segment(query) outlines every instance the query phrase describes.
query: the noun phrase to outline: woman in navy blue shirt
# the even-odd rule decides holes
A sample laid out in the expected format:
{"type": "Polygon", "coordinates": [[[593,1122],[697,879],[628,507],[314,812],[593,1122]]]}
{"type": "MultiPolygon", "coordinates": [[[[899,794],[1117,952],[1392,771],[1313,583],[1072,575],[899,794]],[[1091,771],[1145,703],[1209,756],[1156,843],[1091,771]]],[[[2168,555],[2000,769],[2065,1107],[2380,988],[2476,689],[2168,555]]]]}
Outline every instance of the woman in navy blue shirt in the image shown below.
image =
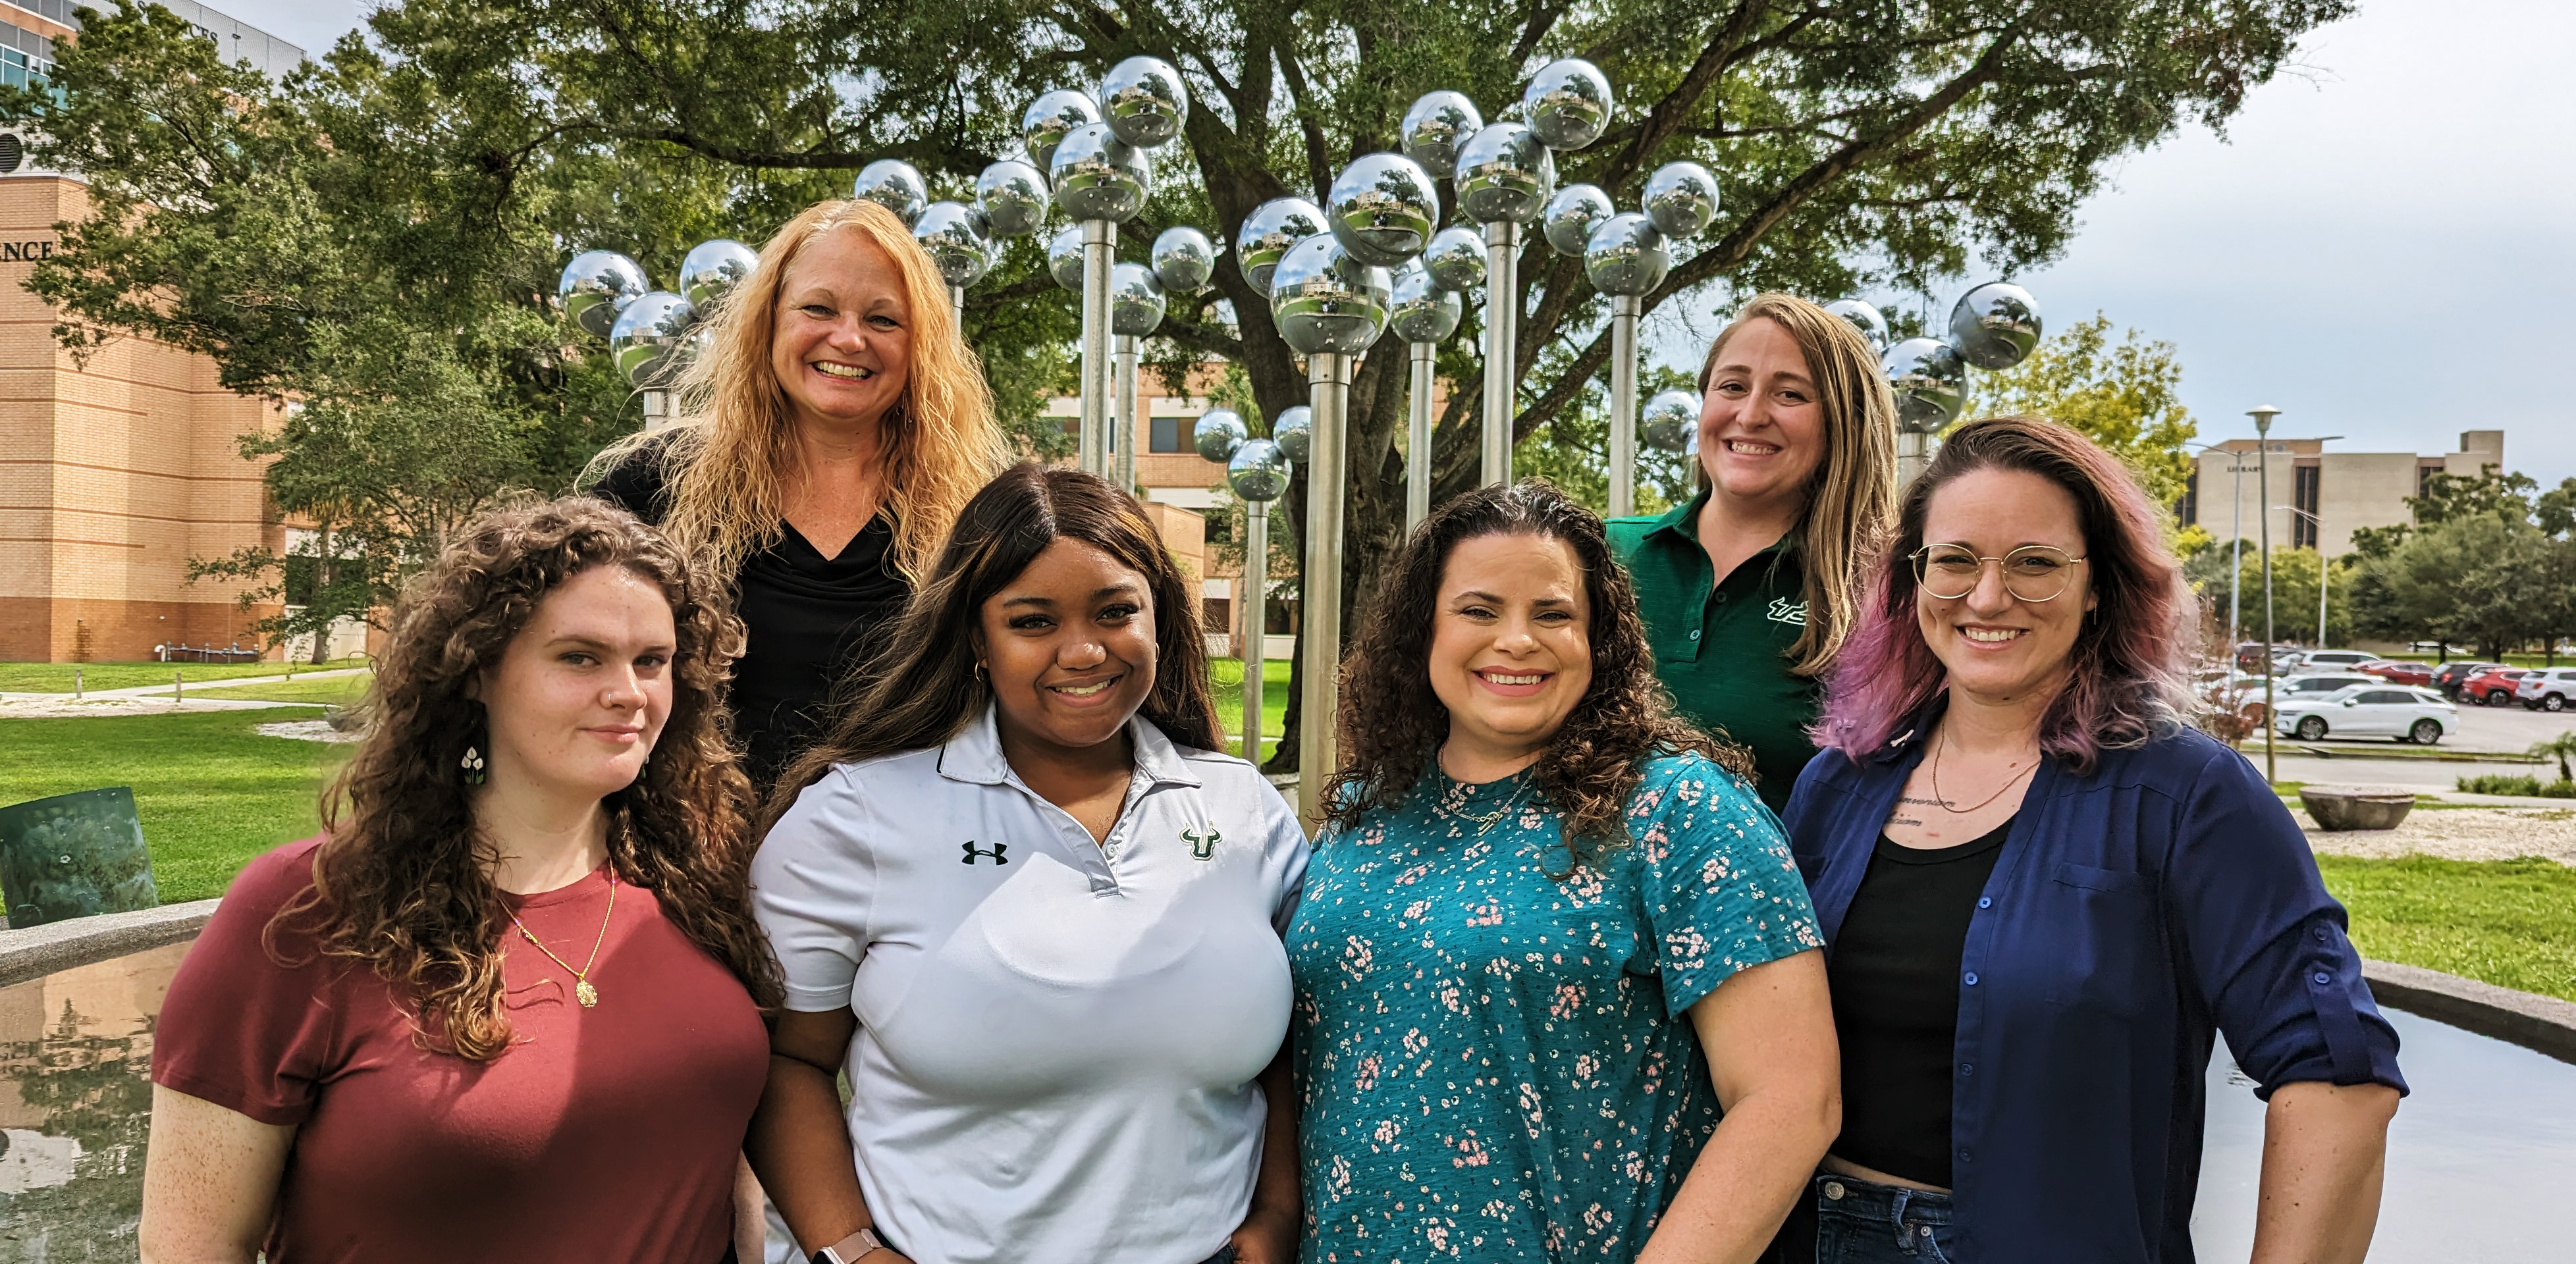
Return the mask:
{"type": "Polygon", "coordinates": [[[1900,531],[1838,666],[1817,734],[1825,751],[1801,775],[1785,818],[1825,936],[1843,1071],[1843,1128],[1780,1248],[1801,1263],[2071,1260],[2187,1264],[2203,1124],[2203,1076],[2218,1033],[2269,1104],[2254,1260],[2359,1262],[2375,1226],[2387,1126],[2402,1091],[2394,1033],[2374,1008],[2340,906],[2324,891],[2304,835],[2243,757],[2187,725],[2194,604],[2160,535],[2161,515],[2117,461],[2071,430],[2037,419],[2006,417],[1958,429],[1903,499],[1900,531]]]}

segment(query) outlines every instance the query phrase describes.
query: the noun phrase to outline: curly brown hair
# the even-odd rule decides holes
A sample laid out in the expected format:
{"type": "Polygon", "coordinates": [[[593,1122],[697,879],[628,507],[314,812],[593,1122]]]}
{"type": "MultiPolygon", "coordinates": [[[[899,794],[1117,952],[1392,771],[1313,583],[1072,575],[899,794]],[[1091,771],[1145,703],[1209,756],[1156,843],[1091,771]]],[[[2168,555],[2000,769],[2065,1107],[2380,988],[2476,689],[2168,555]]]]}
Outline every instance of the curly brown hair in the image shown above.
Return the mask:
{"type": "Polygon", "coordinates": [[[621,880],[652,891],[666,919],[733,973],[767,1012],[781,997],[777,967],[749,910],[750,787],[727,740],[719,693],[744,636],[717,583],[658,532],[602,500],[576,497],[493,512],[471,523],[403,593],[366,703],[366,736],[322,802],[326,839],[312,856],[312,886],[278,912],[263,939],[281,961],[280,937],[293,934],[324,955],[363,961],[415,1010],[416,1039],[422,1047],[484,1062],[507,1050],[513,1035],[504,1013],[501,940],[510,918],[489,873],[498,855],[475,821],[458,766],[464,751],[487,731],[484,710],[468,690],[504,653],[550,592],[593,567],[618,566],[656,585],[671,603],[676,633],[672,707],[643,776],[608,799],[610,860],[621,880]]]}
{"type": "Polygon", "coordinates": [[[1586,840],[1606,850],[1627,843],[1624,812],[1649,757],[1696,751],[1748,780],[1754,765],[1744,749],[1712,738],[1677,717],[1654,671],[1652,654],[1629,575],[1614,557],[1600,519],[1544,481],[1532,479],[1507,487],[1485,487],[1452,500],[1431,514],[1407,541],[1382,581],[1343,676],[1337,729],[1341,761],[1325,797],[1328,822],[1345,831],[1356,827],[1365,812],[1400,805],[1415,787],[1449,733],[1449,712],[1433,691],[1426,668],[1441,583],[1451,554],[1463,541],[1505,533],[1560,541],[1572,550],[1586,580],[1591,683],[1535,766],[1539,793],[1562,813],[1569,849],[1586,840]]]}

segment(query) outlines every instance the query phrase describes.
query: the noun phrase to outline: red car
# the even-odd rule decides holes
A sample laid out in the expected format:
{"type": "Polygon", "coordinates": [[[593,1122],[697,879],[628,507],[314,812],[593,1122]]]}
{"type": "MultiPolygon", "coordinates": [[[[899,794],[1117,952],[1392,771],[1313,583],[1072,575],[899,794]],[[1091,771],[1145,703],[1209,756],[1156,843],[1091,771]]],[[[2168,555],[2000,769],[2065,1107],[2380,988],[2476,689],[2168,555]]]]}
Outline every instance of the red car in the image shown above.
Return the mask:
{"type": "Polygon", "coordinates": [[[2459,701],[2476,703],[2488,706],[2504,706],[2514,701],[2514,682],[2527,673],[2526,669],[2510,668],[2491,668],[2472,675],[2462,682],[2459,689],[2459,701]]]}
{"type": "Polygon", "coordinates": [[[2355,670],[2400,684],[2414,686],[2430,686],[2434,677],[2434,670],[2430,665],[2418,662],[2399,660],[2380,660],[2359,665],[2355,670]]]}

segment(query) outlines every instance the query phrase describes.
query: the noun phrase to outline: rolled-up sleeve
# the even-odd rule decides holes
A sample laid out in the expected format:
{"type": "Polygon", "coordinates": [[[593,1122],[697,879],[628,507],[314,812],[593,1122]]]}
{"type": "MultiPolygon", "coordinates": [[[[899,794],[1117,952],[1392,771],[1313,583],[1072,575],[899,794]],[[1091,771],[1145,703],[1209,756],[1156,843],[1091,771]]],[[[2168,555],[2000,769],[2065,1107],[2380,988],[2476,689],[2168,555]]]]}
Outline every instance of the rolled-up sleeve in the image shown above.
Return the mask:
{"type": "Polygon", "coordinates": [[[871,938],[868,927],[875,885],[874,863],[862,837],[859,798],[843,769],[837,769],[803,790],[761,843],[751,873],[753,910],[783,973],[786,1009],[799,1012],[826,1012],[850,1006],[853,980],[871,938]]]}
{"type": "Polygon", "coordinates": [[[2290,1082],[2381,1083],[2406,1092],[2397,1062],[2398,1036],[2379,1012],[2363,978],[2361,957],[2347,936],[2347,912],[2326,891],[2306,838],[2284,805],[2242,757],[2222,749],[2204,765],[2185,804],[2166,871],[2168,901],[2197,981],[2241,1070],[2257,1081],[2262,1098],[2290,1082]]]}

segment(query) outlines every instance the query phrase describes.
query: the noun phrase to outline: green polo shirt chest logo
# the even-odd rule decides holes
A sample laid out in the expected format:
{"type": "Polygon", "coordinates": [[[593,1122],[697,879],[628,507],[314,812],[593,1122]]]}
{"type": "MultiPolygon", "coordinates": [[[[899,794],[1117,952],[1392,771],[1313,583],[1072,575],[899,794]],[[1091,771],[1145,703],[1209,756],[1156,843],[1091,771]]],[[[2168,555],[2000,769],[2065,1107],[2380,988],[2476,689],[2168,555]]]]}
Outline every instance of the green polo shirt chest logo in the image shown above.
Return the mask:
{"type": "Polygon", "coordinates": [[[1768,605],[1766,616],[1771,621],[1795,626],[1804,627],[1808,620],[1808,605],[1805,601],[1792,602],[1785,598],[1774,598],[1768,605]]]}

